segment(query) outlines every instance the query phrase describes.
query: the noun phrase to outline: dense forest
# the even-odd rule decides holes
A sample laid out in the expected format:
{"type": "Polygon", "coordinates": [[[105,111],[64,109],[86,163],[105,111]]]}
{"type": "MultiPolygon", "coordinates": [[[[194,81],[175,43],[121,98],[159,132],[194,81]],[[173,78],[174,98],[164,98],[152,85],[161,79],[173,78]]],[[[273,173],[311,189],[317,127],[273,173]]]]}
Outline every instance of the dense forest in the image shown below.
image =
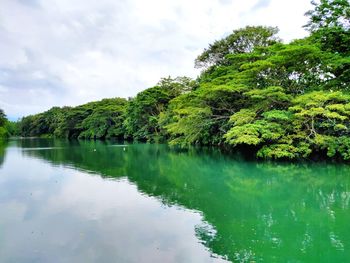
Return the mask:
{"type": "MultiPolygon", "coordinates": [[[[202,70],[196,81],[186,77],[162,78],[157,85],[141,92],[135,97],[127,100],[122,98],[105,99],[75,107],[55,107],[45,112],[25,117],[17,125],[21,136],[35,136],[65,138],[103,139],[112,138],[146,141],[166,141],[170,144],[185,147],[192,145],[218,145],[236,149],[247,149],[259,158],[284,159],[299,159],[319,156],[343,160],[350,160],[350,4],[348,0],[322,0],[318,2],[312,2],[314,8],[306,13],[309,19],[308,23],[304,26],[311,34],[304,38],[285,43],[278,37],[278,27],[250,26],[235,30],[229,35],[211,44],[195,59],[195,66],[202,70]]],[[[0,121],[0,134],[7,133],[3,126],[0,121]]]]}

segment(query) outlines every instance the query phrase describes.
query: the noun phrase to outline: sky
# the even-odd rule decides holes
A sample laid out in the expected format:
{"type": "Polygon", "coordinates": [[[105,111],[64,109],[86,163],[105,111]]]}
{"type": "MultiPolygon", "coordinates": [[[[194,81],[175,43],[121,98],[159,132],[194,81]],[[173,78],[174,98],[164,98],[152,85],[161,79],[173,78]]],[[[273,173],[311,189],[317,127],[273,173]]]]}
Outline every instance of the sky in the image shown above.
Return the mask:
{"type": "Polygon", "coordinates": [[[194,60],[208,44],[229,34],[235,29],[250,25],[278,26],[280,30],[279,36],[286,42],[306,36],[306,32],[302,28],[308,19],[303,14],[312,7],[309,0],[140,0],[0,0],[0,106],[12,121],[26,115],[42,112],[54,106],[73,106],[104,98],[115,97],[133,97],[139,92],[154,85],[163,77],[189,76],[195,78],[200,72],[194,68],[194,60]]]}

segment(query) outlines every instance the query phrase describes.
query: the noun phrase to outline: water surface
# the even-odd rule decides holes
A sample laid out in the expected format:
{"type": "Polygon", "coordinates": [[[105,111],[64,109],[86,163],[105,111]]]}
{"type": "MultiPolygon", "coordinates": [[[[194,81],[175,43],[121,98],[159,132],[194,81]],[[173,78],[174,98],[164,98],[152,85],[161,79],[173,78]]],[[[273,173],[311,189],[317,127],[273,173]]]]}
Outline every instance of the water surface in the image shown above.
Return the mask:
{"type": "Polygon", "coordinates": [[[122,144],[115,142],[87,142],[34,139],[23,139],[0,144],[0,262],[350,262],[350,205],[350,165],[322,163],[283,164],[279,163],[246,161],[238,155],[228,156],[217,150],[195,149],[185,152],[174,151],[163,145],[141,144],[122,144]]]}

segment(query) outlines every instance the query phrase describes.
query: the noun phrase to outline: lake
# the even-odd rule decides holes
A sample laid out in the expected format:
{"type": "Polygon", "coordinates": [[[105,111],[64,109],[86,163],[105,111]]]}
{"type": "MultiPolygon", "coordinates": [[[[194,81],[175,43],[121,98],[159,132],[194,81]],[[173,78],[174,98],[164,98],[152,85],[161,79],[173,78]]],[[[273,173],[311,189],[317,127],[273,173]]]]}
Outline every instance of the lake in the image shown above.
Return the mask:
{"type": "Polygon", "coordinates": [[[179,151],[160,144],[125,144],[116,142],[88,141],[68,141],[45,139],[19,139],[0,144],[0,262],[153,262],[350,262],[350,165],[331,163],[278,163],[247,160],[238,154],[232,155],[224,154],[217,149],[195,148],[185,151],[179,151]]]}

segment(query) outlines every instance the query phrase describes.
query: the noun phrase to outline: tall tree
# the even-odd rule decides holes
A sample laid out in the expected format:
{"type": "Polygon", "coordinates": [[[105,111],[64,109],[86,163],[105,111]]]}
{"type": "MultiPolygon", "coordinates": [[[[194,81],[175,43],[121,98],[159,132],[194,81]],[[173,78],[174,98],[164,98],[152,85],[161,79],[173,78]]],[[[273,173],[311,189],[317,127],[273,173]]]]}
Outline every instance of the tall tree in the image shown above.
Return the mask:
{"type": "Polygon", "coordinates": [[[126,137],[132,137],[139,140],[158,140],[165,136],[164,131],[159,124],[159,117],[162,112],[166,111],[169,101],[182,94],[188,93],[188,92],[196,88],[196,83],[189,78],[183,77],[178,77],[174,79],[170,78],[162,78],[159,83],[154,87],[145,90],[141,92],[133,99],[129,103],[126,113],[127,117],[125,121],[126,137]]]}
{"type": "Polygon", "coordinates": [[[9,134],[7,130],[7,122],[8,122],[5,114],[3,110],[1,108],[0,110],[0,139],[3,138],[5,138],[9,136],[9,134]]]}
{"type": "Polygon", "coordinates": [[[314,7],[313,11],[312,9],[305,13],[310,19],[308,23],[304,27],[308,29],[309,31],[313,32],[323,28],[338,27],[345,29],[350,29],[350,4],[348,0],[321,0],[319,1],[313,1],[311,2],[314,7]]]}
{"type": "Polygon", "coordinates": [[[4,126],[6,122],[7,118],[6,120],[6,116],[3,110],[1,108],[0,111],[0,127],[4,126]]]}
{"type": "Polygon", "coordinates": [[[308,23],[304,27],[312,33],[312,38],[321,44],[321,47],[325,50],[339,53],[349,57],[350,51],[350,2],[347,0],[320,0],[319,2],[313,1],[312,2],[314,9],[307,12],[306,14],[309,18],[308,23]]]}
{"type": "Polygon", "coordinates": [[[235,30],[229,35],[221,40],[217,40],[206,49],[196,58],[195,63],[196,68],[202,68],[206,69],[214,65],[220,65],[225,64],[225,59],[226,55],[231,54],[251,53],[256,47],[262,47],[271,45],[281,41],[276,35],[279,31],[277,27],[253,26],[247,26],[247,27],[235,30]]]}

